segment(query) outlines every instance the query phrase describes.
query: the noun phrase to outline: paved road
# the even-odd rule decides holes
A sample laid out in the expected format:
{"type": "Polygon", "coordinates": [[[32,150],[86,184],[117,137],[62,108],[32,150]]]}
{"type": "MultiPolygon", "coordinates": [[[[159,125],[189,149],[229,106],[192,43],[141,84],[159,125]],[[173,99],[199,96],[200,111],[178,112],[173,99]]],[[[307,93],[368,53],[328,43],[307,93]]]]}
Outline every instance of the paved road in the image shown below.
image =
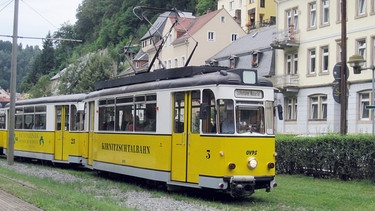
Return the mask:
{"type": "Polygon", "coordinates": [[[5,211],[42,211],[42,210],[33,205],[18,198],[2,190],[0,190],[0,210],[5,211]]]}

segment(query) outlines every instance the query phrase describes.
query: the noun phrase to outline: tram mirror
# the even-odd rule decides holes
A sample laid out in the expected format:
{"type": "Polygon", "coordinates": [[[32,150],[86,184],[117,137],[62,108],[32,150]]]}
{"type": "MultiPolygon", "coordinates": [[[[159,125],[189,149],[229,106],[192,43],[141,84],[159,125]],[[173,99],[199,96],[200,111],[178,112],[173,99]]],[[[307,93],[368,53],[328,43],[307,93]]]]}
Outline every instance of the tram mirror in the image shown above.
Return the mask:
{"type": "Polygon", "coordinates": [[[279,120],[283,120],[283,110],[282,105],[278,104],[277,107],[277,109],[279,120]]]}
{"type": "Polygon", "coordinates": [[[203,103],[200,105],[200,109],[199,114],[200,119],[206,119],[208,116],[209,108],[210,108],[208,104],[207,103],[203,103]]]}

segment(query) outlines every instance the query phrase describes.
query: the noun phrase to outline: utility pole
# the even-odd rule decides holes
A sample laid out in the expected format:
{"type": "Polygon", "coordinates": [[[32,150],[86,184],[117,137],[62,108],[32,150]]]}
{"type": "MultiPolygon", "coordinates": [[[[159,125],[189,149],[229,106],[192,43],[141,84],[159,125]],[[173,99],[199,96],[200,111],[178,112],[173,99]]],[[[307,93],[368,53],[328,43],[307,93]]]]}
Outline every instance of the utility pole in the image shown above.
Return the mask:
{"type": "Polygon", "coordinates": [[[14,12],[13,35],[12,53],[11,68],[10,94],[10,106],[9,113],[8,138],[7,159],[7,161],[9,165],[13,165],[14,163],[14,143],[15,133],[14,135],[15,127],[15,111],[16,91],[16,87],[17,65],[17,55],[18,45],[17,41],[18,35],[18,16],[19,0],[15,0],[14,12]]]}
{"type": "Polygon", "coordinates": [[[346,135],[347,133],[347,92],[346,94],[347,87],[346,64],[346,33],[347,35],[346,28],[346,21],[347,17],[346,12],[346,0],[341,0],[341,67],[340,94],[341,113],[340,128],[340,134],[342,135],[346,135]]]}

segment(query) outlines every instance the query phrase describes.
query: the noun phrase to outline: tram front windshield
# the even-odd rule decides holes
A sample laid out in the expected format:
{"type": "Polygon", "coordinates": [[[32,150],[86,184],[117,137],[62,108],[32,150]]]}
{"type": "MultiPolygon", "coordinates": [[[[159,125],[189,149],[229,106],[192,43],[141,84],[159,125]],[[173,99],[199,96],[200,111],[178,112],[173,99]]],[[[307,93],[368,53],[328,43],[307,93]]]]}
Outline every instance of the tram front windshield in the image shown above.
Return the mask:
{"type": "Polygon", "coordinates": [[[237,116],[236,117],[236,123],[239,124],[235,127],[237,128],[237,133],[259,133],[263,134],[265,132],[264,125],[264,107],[262,106],[252,107],[254,106],[237,106],[236,109],[237,116]]]}
{"type": "Polygon", "coordinates": [[[225,99],[221,99],[223,100],[218,100],[219,110],[219,120],[220,124],[219,133],[224,134],[232,134],[236,133],[243,134],[250,134],[254,133],[263,134],[265,133],[265,117],[264,106],[260,104],[256,104],[238,103],[234,106],[233,100],[225,99]]]}

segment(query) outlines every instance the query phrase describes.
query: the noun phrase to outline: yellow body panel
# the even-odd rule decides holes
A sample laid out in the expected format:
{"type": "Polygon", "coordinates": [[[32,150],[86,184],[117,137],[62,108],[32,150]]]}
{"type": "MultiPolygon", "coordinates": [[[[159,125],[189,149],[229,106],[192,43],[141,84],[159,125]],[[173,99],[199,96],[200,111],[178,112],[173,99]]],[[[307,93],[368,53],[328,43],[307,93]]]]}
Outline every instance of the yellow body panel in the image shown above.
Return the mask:
{"type": "MultiPolygon", "coordinates": [[[[55,132],[37,131],[15,131],[15,137],[14,150],[17,151],[37,153],[48,154],[54,155],[54,159],[62,161],[68,161],[69,156],[82,157],[83,155],[87,155],[87,147],[85,150],[84,146],[87,141],[88,133],[74,133],[64,132],[64,139],[60,139],[60,144],[62,145],[57,146],[56,141],[55,132]]],[[[0,137],[4,144],[4,148],[7,148],[7,131],[0,131],[0,137]]]]}
{"type": "Polygon", "coordinates": [[[83,133],[75,132],[77,133],[69,132],[64,132],[63,147],[62,160],[66,161],[67,159],[68,161],[68,156],[87,157],[87,151],[88,147],[84,148],[87,142],[88,138],[88,134],[87,133],[83,133]]]}
{"type": "Polygon", "coordinates": [[[103,162],[149,169],[165,171],[170,171],[171,163],[171,136],[163,136],[132,134],[94,134],[93,147],[93,160],[103,162]]]}
{"type": "MultiPolygon", "coordinates": [[[[0,149],[7,148],[8,139],[7,130],[0,130],[0,149]]],[[[1,151],[0,154],[3,154],[3,151],[1,151]]]]}
{"type": "Polygon", "coordinates": [[[54,142],[55,138],[55,134],[54,132],[32,131],[16,131],[15,134],[15,140],[14,149],[15,151],[20,150],[18,151],[32,152],[36,152],[50,154],[54,154],[54,148],[55,144],[54,142]]]}
{"type": "Polygon", "coordinates": [[[189,142],[188,161],[189,165],[188,174],[188,181],[190,182],[199,183],[199,175],[202,175],[216,177],[221,177],[238,175],[259,176],[275,176],[275,168],[270,169],[266,166],[270,162],[276,163],[274,155],[275,151],[275,143],[273,137],[266,138],[248,137],[225,137],[201,136],[197,135],[195,138],[191,138],[189,142]],[[249,157],[256,157],[259,166],[252,170],[247,166],[249,157]],[[231,170],[227,167],[231,163],[237,165],[235,169],[231,170]]]}

